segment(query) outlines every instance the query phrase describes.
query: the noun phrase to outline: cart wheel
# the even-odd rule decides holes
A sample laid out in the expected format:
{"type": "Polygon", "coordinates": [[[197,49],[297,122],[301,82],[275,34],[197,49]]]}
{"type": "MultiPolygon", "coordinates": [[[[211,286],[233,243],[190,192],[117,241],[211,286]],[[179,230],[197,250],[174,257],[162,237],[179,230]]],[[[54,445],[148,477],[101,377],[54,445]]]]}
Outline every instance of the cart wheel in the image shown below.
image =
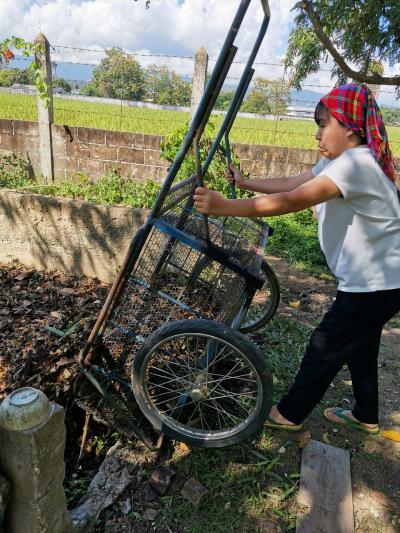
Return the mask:
{"type": "Polygon", "coordinates": [[[198,447],[223,447],[242,441],[250,437],[259,430],[269,413],[272,384],[272,378],[262,354],[246,337],[221,323],[208,320],[180,320],[162,327],[149,336],[135,356],[132,374],[132,385],[136,400],[143,413],[154,426],[170,437],[198,447]]]}
{"type": "Polygon", "coordinates": [[[239,329],[240,332],[245,333],[256,331],[267,323],[274,315],[278,306],[280,298],[280,288],[278,280],[274,272],[267,262],[263,259],[260,271],[265,278],[264,284],[255,294],[239,329]]]}

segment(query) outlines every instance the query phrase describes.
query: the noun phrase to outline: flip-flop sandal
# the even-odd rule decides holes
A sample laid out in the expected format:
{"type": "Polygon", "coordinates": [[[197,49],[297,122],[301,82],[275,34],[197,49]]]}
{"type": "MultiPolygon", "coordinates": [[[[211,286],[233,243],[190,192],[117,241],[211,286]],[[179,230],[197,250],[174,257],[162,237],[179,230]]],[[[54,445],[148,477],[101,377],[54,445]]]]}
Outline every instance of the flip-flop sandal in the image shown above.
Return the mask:
{"type": "Polygon", "coordinates": [[[323,413],[325,418],[329,421],[335,423],[339,425],[347,426],[349,428],[360,431],[370,434],[376,435],[379,431],[379,426],[371,428],[367,427],[360,423],[355,421],[348,416],[343,413],[349,409],[337,408],[333,411],[330,410],[333,408],[326,408],[323,413]],[[335,416],[341,419],[340,421],[332,420],[329,416],[331,415],[335,416]]]}
{"type": "Polygon", "coordinates": [[[264,426],[268,428],[278,429],[292,431],[298,431],[302,428],[302,424],[296,425],[279,423],[274,420],[273,420],[269,415],[267,419],[264,423],[264,426]]]}

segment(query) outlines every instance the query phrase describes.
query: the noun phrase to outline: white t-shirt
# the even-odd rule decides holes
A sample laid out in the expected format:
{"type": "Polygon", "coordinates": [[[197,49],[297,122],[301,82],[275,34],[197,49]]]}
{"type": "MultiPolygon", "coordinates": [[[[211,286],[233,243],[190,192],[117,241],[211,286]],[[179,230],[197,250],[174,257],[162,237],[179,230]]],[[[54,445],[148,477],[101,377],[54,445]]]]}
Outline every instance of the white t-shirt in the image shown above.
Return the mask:
{"type": "Polygon", "coordinates": [[[329,177],[341,191],[342,197],[336,198],[316,206],[319,241],[329,267],[339,282],[338,289],[347,292],[370,292],[388,289],[400,288],[400,204],[395,185],[387,178],[374,158],[368,146],[362,145],[347,150],[334,160],[322,159],[313,167],[312,172],[314,176],[320,175],[329,177]]]}

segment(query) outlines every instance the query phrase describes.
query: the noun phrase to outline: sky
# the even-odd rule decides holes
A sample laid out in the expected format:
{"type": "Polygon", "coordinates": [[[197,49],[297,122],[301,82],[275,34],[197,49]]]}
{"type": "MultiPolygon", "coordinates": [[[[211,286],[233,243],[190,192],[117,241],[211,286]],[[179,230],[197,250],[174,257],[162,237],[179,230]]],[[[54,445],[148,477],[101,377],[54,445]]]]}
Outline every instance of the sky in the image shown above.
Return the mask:
{"type": "MultiPolygon", "coordinates": [[[[39,32],[43,32],[54,47],[51,60],[61,62],[98,63],[103,55],[102,50],[114,46],[139,54],[137,58],[144,67],[153,63],[164,64],[181,74],[191,74],[194,62],[181,56],[193,56],[198,47],[205,47],[210,58],[210,69],[215,63],[211,60],[216,58],[241,0],[151,0],[150,9],[146,9],[144,0],[0,0],[0,40],[12,34],[32,41],[39,32]],[[156,54],[181,57],[160,58],[156,54]],[[87,50],[73,50],[79,48],[87,50]]],[[[286,51],[288,38],[294,15],[291,11],[297,0],[269,0],[271,15],[270,25],[256,61],[265,64],[256,65],[256,75],[274,79],[282,76],[283,70],[279,65],[286,51]]],[[[254,0],[251,4],[235,44],[240,47],[236,59],[242,61],[247,59],[262,19],[262,10],[259,0],[254,0]]],[[[321,93],[327,92],[332,85],[328,63],[323,70],[307,79],[303,88],[321,93]]],[[[389,105],[397,105],[390,93],[381,94],[380,102],[389,105]]],[[[233,65],[230,75],[233,85],[243,65],[233,65]]]]}

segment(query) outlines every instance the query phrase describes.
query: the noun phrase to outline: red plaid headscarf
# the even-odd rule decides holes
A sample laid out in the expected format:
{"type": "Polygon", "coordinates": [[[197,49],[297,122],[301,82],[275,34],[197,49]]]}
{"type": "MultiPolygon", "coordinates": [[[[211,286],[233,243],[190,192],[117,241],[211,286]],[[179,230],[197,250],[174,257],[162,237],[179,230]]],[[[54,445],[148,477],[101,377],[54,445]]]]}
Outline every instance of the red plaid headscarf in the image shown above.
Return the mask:
{"type": "Polygon", "coordinates": [[[373,155],[389,179],[394,181],[395,177],[393,157],[389,146],[388,137],[380,110],[373,95],[367,85],[363,85],[352,83],[334,88],[326,95],[319,100],[342,125],[358,134],[359,136],[367,139],[367,143],[371,150],[373,155]]]}

